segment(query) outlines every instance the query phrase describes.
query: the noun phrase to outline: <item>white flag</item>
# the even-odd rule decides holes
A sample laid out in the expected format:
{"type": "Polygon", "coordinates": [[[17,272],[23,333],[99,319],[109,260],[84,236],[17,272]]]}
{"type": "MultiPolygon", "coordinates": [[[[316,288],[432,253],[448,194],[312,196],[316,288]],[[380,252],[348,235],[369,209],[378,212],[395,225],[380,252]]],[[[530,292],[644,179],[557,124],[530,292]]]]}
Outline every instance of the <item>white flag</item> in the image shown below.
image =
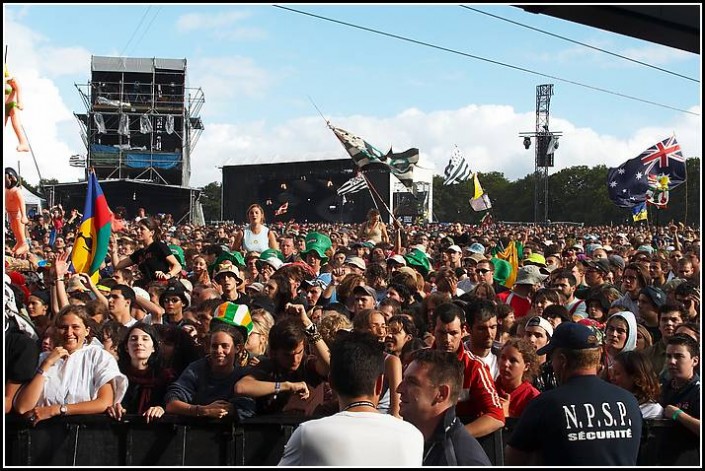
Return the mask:
{"type": "Polygon", "coordinates": [[[470,201],[470,206],[476,211],[481,211],[489,209],[492,207],[491,202],[487,194],[485,193],[480,184],[477,173],[473,174],[475,190],[474,188],[474,197],[470,201]]]}
{"type": "Polygon", "coordinates": [[[469,165],[459,148],[455,146],[448,164],[446,167],[444,172],[445,176],[444,185],[450,185],[454,183],[458,183],[468,179],[471,174],[471,170],[469,165]]]}
{"type": "Polygon", "coordinates": [[[366,180],[362,174],[358,174],[346,182],[337,190],[337,195],[341,196],[354,193],[362,190],[368,187],[366,180]]]}

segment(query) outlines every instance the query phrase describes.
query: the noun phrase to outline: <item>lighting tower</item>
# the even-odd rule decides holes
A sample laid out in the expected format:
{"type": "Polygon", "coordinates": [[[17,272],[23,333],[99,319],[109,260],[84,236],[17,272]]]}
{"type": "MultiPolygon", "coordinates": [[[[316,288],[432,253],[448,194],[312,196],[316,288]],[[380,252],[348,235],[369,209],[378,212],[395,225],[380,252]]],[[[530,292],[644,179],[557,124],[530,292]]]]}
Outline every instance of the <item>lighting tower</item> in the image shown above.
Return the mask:
{"type": "Polygon", "coordinates": [[[546,223],[548,219],[548,203],[549,199],[548,176],[548,168],[554,166],[554,152],[558,147],[558,139],[563,132],[550,132],[549,127],[550,99],[553,94],[553,84],[545,84],[536,86],[536,127],[535,132],[523,132],[518,135],[523,138],[523,146],[528,150],[531,145],[531,137],[535,139],[535,180],[534,203],[534,223],[546,223]],[[543,215],[540,214],[543,206],[543,215]]]}

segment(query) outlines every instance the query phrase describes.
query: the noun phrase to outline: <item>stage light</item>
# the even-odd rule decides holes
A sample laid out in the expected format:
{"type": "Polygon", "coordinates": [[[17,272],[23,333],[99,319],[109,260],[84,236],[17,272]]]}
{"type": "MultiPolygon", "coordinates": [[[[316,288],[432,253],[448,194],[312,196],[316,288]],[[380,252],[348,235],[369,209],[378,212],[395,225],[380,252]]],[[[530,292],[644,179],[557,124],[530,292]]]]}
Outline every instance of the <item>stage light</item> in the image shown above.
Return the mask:
{"type": "Polygon", "coordinates": [[[280,186],[281,189],[285,191],[287,190],[287,186],[286,183],[282,183],[280,186]]]}
{"type": "Polygon", "coordinates": [[[523,140],[523,144],[525,148],[526,149],[528,150],[530,148],[531,144],[531,140],[527,135],[523,140]]]}
{"type": "Polygon", "coordinates": [[[326,185],[328,189],[333,187],[333,182],[329,179],[326,185]]]}

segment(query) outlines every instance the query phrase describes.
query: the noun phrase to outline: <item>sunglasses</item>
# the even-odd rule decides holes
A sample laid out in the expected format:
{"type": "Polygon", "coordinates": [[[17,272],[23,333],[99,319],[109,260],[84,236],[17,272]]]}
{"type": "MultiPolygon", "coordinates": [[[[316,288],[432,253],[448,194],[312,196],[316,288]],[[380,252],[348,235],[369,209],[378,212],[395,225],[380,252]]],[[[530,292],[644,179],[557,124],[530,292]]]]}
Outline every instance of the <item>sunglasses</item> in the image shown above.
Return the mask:
{"type": "Polygon", "coordinates": [[[491,271],[490,269],[477,269],[476,268],[475,273],[483,275],[491,271]]]}
{"type": "Polygon", "coordinates": [[[169,298],[165,298],[164,301],[166,303],[176,303],[181,302],[181,298],[179,297],[167,297],[169,298]]]}

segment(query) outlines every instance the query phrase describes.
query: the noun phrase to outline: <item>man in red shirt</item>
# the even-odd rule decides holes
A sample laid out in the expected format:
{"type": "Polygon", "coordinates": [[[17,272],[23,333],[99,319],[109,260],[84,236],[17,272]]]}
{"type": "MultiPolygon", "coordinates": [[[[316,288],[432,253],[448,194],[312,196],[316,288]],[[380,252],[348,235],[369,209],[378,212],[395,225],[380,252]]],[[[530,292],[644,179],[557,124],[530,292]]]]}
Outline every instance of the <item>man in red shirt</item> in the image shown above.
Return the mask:
{"type": "Polygon", "coordinates": [[[541,287],[543,282],[548,276],[541,273],[539,267],[532,265],[528,265],[520,268],[518,272],[516,281],[511,291],[502,292],[497,295],[498,300],[503,303],[511,306],[517,319],[524,317],[529,312],[531,305],[530,299],[534,292],[541,287]]]}
{"type": "Polygon", "coordinates": [[[503,409],[490,372],[487,366],[478,357],[464,349],[461,339],[468,334],[465,314],[462,308],[451,302],[437,307],[433,315],[433,321],[435,341],[432,348],[443,351],[455,353],[464,366],[464,376],[462,389],[456,408],[457,416],[466,423],[465,428],[476,438],[491,434],[504,426],[504,416],[503,409]]]}

